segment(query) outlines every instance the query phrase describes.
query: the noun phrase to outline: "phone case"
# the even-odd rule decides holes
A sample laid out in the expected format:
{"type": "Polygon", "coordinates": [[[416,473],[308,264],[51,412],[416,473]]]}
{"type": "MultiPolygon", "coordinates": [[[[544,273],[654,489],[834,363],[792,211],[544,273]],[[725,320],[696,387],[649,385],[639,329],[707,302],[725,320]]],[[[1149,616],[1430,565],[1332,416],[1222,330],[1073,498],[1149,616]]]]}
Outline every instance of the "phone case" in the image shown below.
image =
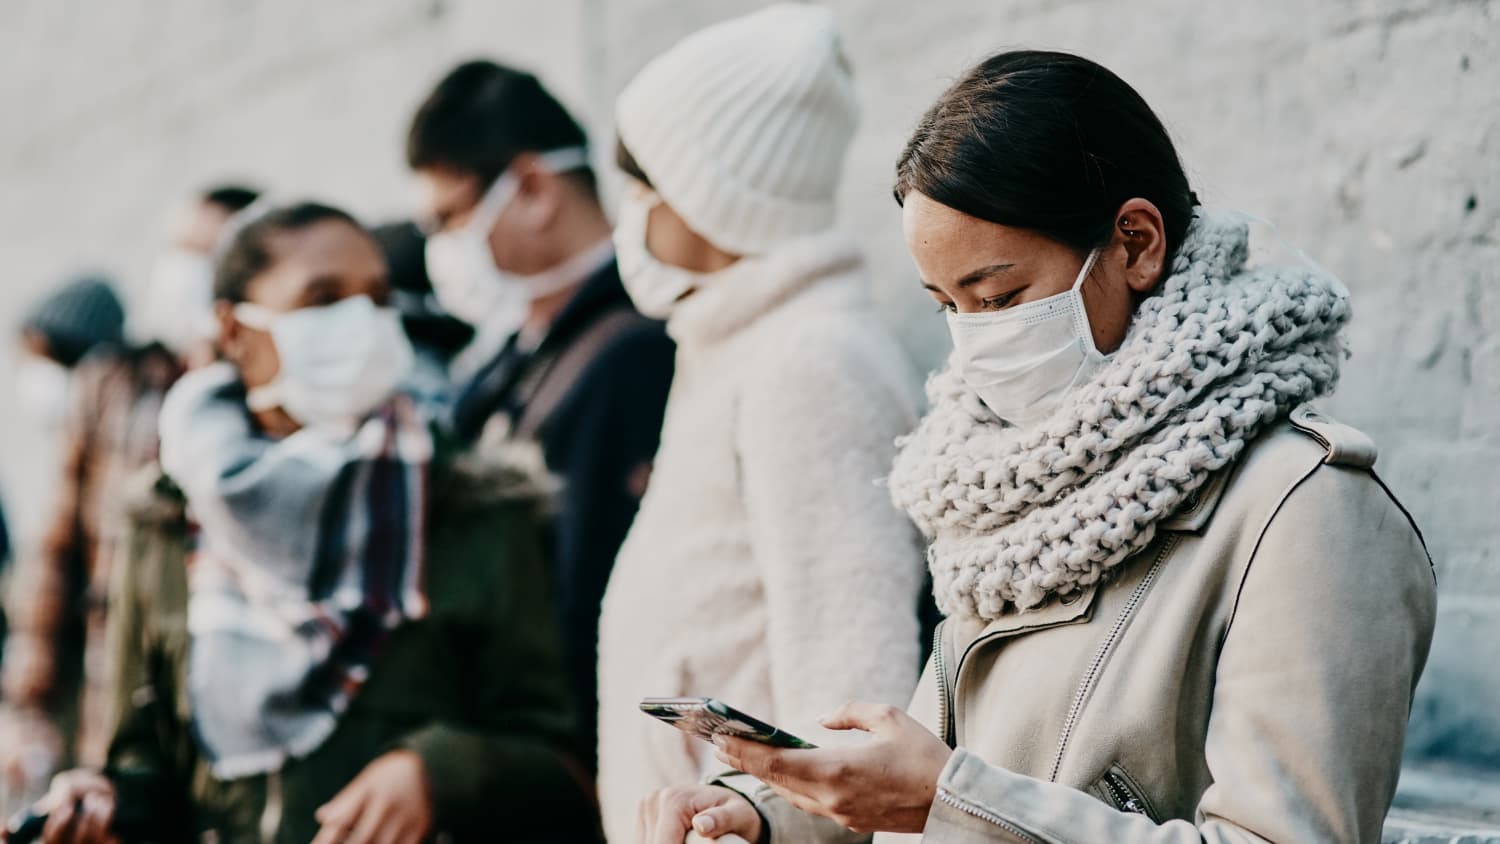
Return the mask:
{"type": "Polygon", "coordinates": [[[814,745],[711,698],[645,698],[640,703],[640,710],[710,743],[715,735],[728,735],[753,741],[773,747],[789,749],[815,749],[814,745]]]}

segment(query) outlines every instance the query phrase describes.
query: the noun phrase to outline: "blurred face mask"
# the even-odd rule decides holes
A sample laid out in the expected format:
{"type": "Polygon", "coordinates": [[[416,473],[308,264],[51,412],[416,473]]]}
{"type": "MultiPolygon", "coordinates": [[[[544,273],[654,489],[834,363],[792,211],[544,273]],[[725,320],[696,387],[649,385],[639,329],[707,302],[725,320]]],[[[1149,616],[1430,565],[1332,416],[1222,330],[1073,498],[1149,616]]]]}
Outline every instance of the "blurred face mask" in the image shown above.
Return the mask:
{"type": "Polygon", "coordinates": [[[259,411],[280,407],[303,426],[358,423],[385,402],[409,376],[414,364],[414,354],[395,309],[377,306],[368,296],[353,296],[330,305],[277,313],[247,302],[235,306],[235,316],[243,325],[270,333],[280,361],[280,370],[273,382],[251,390],[247,398],[251,410],[259,411]]]}
{"type": "Polygon", "coordinates": [[[998,416],[1017,427],[1029,427],[1053,412],[1068,392],[1094,374],[1108,359],[1096,349],[1080,288],[1097,259],[1098,249],[1090,252],[1070,290],[999,312],[949,313],[947,318],[961,377],[998,416]]]}
{"type": "Polygon", "coordinates": [[[215,332],[213,312],[213,263],[208,255],[174,248],[161,254],[153,266],[150,276],[141,332],[146,337],[158,340],[178,355],[186,355],[195,345],[211,341],[215,332]]]}
{"type": "MultiPolygon", "coordinates": [[[[492,326],[506,321],[518,329],[524,320],[529,303],[577,283],[602,260],[590,250],[540,273],[525,275],[508,272],[496,266],[490,244],[490,236],[500,218],[518,193],[520,182],[516,174],[508,170],[490,186],[462,227],[429,235],[425,248],[427,270],[439,302],[449,314],[474,326],[492,326]]],[[[538,155],[539,162],[551,172],[562,173],[588,165],[587,149],[575,146],[538,155]]]]}
{"type": "Polygon", "coordinates": [[[26,415],[39,425],[54,426],[62,422],[66,414],[71,378],[70,371],[55,361],[34,355],[28,355],[17,365],[15,376],[16,402],[26,415]]]}
{"type": "Polygon", "coordinates": [[[703,274],[663,263],[651,254],[647,246],[647,233],[650,211],[663,201],[654,191],[628,192],[621,204],[618,221],[614,231],[615,249],[622,281],[636,309],[645,316],[660,320],[667,319],[678,301],[702,284],[703,274]]]}

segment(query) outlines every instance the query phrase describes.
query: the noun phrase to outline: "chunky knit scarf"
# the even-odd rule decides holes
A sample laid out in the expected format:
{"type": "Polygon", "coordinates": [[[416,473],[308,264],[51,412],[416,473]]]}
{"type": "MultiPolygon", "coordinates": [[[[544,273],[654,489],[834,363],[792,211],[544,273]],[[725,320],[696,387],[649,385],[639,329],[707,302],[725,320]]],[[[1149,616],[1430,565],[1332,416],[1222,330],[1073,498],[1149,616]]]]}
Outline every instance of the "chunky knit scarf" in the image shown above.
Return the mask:
{"type": "Polygon", "coordinates": [[[350,431],[306,428],[277,441],[258,433],[245,407],[245,390],[234,368],[221,364],[186,375],[168,395],[161,418],[162,467],[184,492],[197,532],[190,572],[188,689],[196,734],[217,776],[228,779],[271,771],[320,747],[359,690],[392,630],[427,613],[423,573],[428,470],[434,446],[427,422],[412,399],[401,394],[350,431]]]}
{"type": "Polygon", "coordinates": [[[930,412],[911,435],[904,438],[889,481],[894,499],[930,540],[929,557],[938,604],[944,613],[992,619],[1086,587],[1153,541],[1156,527],[1217,471],[1232,463],[1260,431],[1301,403],[1332,391],[1344,351],[1340,330],[1350,314],[1345,289],[1329,275],[1302,267],[1247,267],[1248,230],[1241,217],[1199,212],[1157,293],[1139,304],[1124,343],[1087,383],[1077,386],[1049,418],[1028,431],[1006,426],[966,387],[951,366],[929,380],[930,412]]]}

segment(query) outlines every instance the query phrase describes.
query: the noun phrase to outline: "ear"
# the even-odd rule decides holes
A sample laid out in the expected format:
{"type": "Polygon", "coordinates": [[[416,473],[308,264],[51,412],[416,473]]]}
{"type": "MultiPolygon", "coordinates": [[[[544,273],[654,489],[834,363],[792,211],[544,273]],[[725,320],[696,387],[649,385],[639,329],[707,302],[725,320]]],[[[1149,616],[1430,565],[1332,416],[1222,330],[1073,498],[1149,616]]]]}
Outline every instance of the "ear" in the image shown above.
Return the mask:
{"type": "Polygon", "coordinates": [[[535,154],[523,153],[512,164],[519,179],[517,194],[522,206],[522,217],[518,222],[530,232],[540,232],[550,227],[560,214],[566,193],[571,189],[564,175],[552,172],[542,165],[535,154]]]}
{"type": "Polygon", "coordinates": [[[1126,282],[1134,292],[1145,294],[1151,292],[1165,275],[1167,250],[1165,227],[1161,213],[1153,203],[1141,198],[1132,198],[1124,203],[1116,213],[1110,247],[1122,247],[1126,256],[1124,270],[1126,282]]]}

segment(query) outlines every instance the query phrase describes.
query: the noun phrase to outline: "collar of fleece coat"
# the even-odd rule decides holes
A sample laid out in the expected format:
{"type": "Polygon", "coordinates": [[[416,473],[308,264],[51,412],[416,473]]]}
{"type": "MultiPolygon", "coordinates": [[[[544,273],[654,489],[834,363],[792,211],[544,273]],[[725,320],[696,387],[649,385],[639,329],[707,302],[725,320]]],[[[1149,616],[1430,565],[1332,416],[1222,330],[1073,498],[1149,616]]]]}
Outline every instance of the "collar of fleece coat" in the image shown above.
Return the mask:
{"type": "Polygon", "coordinates": [[[837,231],[828,231],[790,241],[765,254],[744,257],[721,271],[703,276],[702,285],[676,306],[667,323],[668,334],[681,346],[699,346],[722,342],[819,280],[856,271],[862,262],[858,247],[848,235],[837,231]]]}

